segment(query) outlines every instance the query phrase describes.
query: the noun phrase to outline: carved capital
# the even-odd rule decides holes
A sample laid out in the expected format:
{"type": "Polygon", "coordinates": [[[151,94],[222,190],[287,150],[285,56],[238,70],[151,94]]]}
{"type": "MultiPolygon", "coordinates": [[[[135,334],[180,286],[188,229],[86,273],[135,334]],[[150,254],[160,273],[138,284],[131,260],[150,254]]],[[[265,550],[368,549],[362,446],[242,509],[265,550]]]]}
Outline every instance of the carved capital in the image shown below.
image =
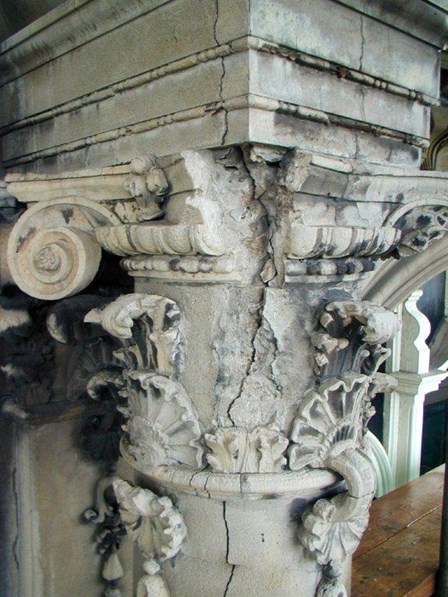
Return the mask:
{"type": "MultiPolygon", "coordinates": [[[[193,280],[199,282],[250,280],[261,270],[265,259],[264,250],[265,213],[261,203],[253,199],[253,182],[246,168],[241,149],[233,148],[228,150],[187,152],[168,163],[164,171],[171,190],[165,201],[163,220],[104,226],[96,231],[98,242],[107,250],[124,257],[123,266],[131,275],[172,279],[193,280]]],[[[137,186],[143,190],[144,184],[141,179],[137,186]]]]}

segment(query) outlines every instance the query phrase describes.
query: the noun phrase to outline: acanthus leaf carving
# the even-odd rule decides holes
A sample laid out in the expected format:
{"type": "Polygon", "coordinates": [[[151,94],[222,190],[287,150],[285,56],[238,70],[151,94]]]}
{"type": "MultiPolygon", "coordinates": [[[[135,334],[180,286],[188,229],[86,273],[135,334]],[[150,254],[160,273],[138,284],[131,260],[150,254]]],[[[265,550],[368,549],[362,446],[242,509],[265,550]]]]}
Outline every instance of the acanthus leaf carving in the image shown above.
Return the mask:
{"type": "Polygon", "coordinates": [[[117,407],[127,420],[124,427],[126,434],[122,441],[122,448],[127,456],[143,467],[179,464],[201,469],[203,462],[202,429],[187,392],[177,379],[182,363],[182,340],[179,326],[180,316],[176,303],[166,298],[154,295],[133,294],[120,297],[102,309],[95,309],[87,314],[86,321],[100,325],[119,342],[114,354],[121,364],[121,384],[117,394],[121,397],[117,407]]]}
{"type": "Polygon", "coordinates": [[[347,596],[341,579],[344,560],[354,552],[368,523],[368,512],[375,489],[375,475],[372,464],[364,451],[364,440],[368,421],[375,411],[370,402],[376,393],[393,387],[390,376],[377,371],[390,353],[383,345],[398,331],[400,323],[397,316],[378,305],[368,302],[347,301],[329,302],[319,319],[320,329],[311,338],[316,351],[315,362],[316,384],[302,400],[292,427],[289,455],[289,468],[299,471],[307,467],[327,469],[340,474],[346,485],[346,490],[330,499],[320,499],[304,512],[298,534],[300,541],[322,567],[322,576],[316,592],[317,597],[334,595],[347,596]]]}
{"type": "Polygon", "coordinates": [[[84,321],[99,324],[110,334],[122,341],[123,348],[116,351],[116,356],[123,361],[125,367],[131,370],[151,370],[168,375],[174,373],[178,373],[182,359],[179,326],[179,311],[174,301],[155,295],[133,294],[122,296],[102,309],[95,309],[89,312],[84,321]]]}
{"type": "Polygon", "coordinates": [[[214,433],[205,435],[205,441],[211,452],[207,456],[207,460],[214,471],[229,473],[268,473],[281,472],[287,463],[284,453],[288,446],[288,440],[274,424],[267,427],[259,426],[250,431],[241,427],[225,427],[217,429],[214,433]]]}
{"type": "Polygon", "coordinates": [[[349,301],[335,301],[326,306],[319,320],[321,329],[313,334],[312,341],[316,350],[314,356],[316,363],[315,373],[321,378],[333,377],[348,371],[366,372],[370,375],[374,374],[380,365],[389,355],[389,351],[380,345],[390,339],[398,331],[400,324],[398,317],[383,307],[366,301],[359,302],[349,301]]]}
{"type": "Polygon", "coordinates": [[[375,475],[371,462],[363,450],[363,436],[368,419],[373,415],[368,392],[371,377],[363,375],[346,374],[340,379],[328,380],[304,398],[293,426],[291,437],[292,443],[289,450],[289,467],[294,470],[301,470],[306,467],[330,469],[340,474],[346,484],[348,490],[330,499],[320,499],[310,508],[304,512],[298,534],[300,540],[304,546],[323,568],[322,579],[316,595],[327,595],[330,589],[338,590],[338,595],[347,595],[340,579],[342,565],[346,557],[354,552],[368,523],[368,512],[375,488],[375,475]]]}

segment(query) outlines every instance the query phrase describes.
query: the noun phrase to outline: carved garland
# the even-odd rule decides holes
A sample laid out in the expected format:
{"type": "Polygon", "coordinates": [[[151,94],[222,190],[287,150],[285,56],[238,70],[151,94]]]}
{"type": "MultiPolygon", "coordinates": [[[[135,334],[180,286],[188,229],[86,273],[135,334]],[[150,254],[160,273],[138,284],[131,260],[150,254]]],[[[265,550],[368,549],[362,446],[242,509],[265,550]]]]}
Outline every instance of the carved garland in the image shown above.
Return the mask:
{"type": "Polygon", "coordinates": [[[122,597],[122,593],[117,584],[124,573],[118,554],[124,536],[129,535],[137,544],[144,559],[143,568],[146,574],[139,580],[137,588],[137,597],[169,597],[169,592],[165,582],[159,574],[163,562],[175,557],[179,551],[186,536],[187,531],[181,515],[168,497],[161,497],[149,490],[134,486],[114,475],[105,477],[98,482],[95,506],[86,510],[83,517],[88,521],[97,525],[95,536],[99,553],[104,556],[102,575],[107,584],[104,596],[109,597],[122,597]]]}

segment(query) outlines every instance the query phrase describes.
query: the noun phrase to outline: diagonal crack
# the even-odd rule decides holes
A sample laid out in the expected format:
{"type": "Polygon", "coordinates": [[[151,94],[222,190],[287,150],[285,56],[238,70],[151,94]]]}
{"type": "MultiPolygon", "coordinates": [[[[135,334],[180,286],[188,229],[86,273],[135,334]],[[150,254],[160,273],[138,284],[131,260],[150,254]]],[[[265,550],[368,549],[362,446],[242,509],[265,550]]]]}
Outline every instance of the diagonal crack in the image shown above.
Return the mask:
{"type": "Polygon", "coordinates": [[[362,71],[363,65],[364,54],[365,46],[364,22],[364,18],[361,14],[361,26],[360,30],[361,36],[361,44],[360,61],[359,70],[362,71]]]}
{"type": "Polygon", "coordinates": [[[222,597],[226,597],[228,590],[230,586],[231,581],[232,581],[236,565],[232,565],[232,568],[230,576],[225,589],[224,596],[222,597]]]}
{"type": "Polygon", "coordinates": [[[251,339],[251,345],[252,351],[246,367],[245,373],[241,381],[238,393],[231,401],[227,409],[227,416],[234,426],[235,424],[230,414],[233,406],[241,397],[247,380],[249,376],[255,365],[256,355],[256,348],[255,343],[263,323],[264,297],[258,309],[257,320],[254,332],[251,339]]]}

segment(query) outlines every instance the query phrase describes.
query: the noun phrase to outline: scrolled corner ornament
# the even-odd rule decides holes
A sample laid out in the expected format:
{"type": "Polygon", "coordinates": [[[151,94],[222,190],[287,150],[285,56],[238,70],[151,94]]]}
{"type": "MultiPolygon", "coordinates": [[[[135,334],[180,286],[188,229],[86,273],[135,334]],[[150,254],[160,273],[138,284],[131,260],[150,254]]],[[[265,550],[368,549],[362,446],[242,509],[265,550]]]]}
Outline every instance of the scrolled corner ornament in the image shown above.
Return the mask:
{"type": "Polygon", "coordinates": [[[138,206],[138,212],[137,221],[148,221],[159,218],[163,216],[163,211],[160,205],[168,191],[169,185],[163,170],[158,166],[155,156],[151,154],[143,157],[135,157],[130,164],[130,174],[123,187],[136,199],[138,206]]]}
{"type": "Polygon", "coordinates": [[[187,532],[182,516],[168,497],[159,497],[150,490],[132,486],[122,479],[115,479],[113,483],[113,490],[119,506],[122,523],[137,545],[144,559],[143,568],[146,574],[139,580],[137,587],[137,597],[169,597],[169,590],[164,580],[160,575],[162,563],[175,557],[179,552],[187,532]]]}
{"type": "Polygon", "coordinates": [[[304,399],[294,422],[289,453],[289,465],[292,470],[301,470],[307,467],[329,469],[340,474],[345,482],[347,490],[331,499],[320,499],[303,514],[298,536],[303,545],[322,567],[322,577],[315,597],[347,596],[341,580],[342,568],[345,559],[354,552],[368,523],[369,509],[375,490],[375,475],[371,462],[363,450],[363,437],[368,418],[373,414],[368,391],[371,380],[367,375],[346,374],[342,379],[335,379],[325,382],[315,391],[310,392],[304,399]]]}
{"type": "Polygon", "coordinates": [[[398,257],[405,257],[425,251],[431,243],[443,237],[448,231],[448,205],[445,203],[434,205],[417,204],[401,206],[391,213],[386,223],[393,225],[400,233],[398,240],[393,246],[394,251],[391,253],[398,257]]]}
{"type": "Polygon", "coordinates": [[[131,294],[120,297],[102,309],[94,309],[87,314],[85,322],[100,324],[108,333],[121,341],[124,348],[116,352],[118,358],[122,360],[127,370],[150,370],[167,375],[177,373],[182,361],[179,325],[179,310],[174,301],[155,295],[131,294]]]}
{"type": "Polygon", "coordinates": [[[88,286],[97,273],[101,259],[101,248],[94,235],[96,227],[108,224],[116,224],[120,221],[106,208],[94,202],[77,198],[41,201],[26,210],[13,227],[8,240],[8,264],[12,277],[19,288],[28,295],[45,300],[56,300],[74,295],[88,286]]]}
{"type": "Polygon", "coordinates": [[[392,386],[390,376],[378,372],[378,368],[391,352],[382,345],[391,339],[401,326],[398,317],[381,306],[372,303],[346,300],[328,303],[319,318],[320,329],[313,334],[311,340],[315,348],[315,362],[316,384],[301,401],[291,432],[291,443],[288,451],[290,469],[300,471],[307,467],[326,469],[339,474],[345,483],[347,490],[330,499],[320,499],[309,509],[304,512],[298,534],[301,543],[322,568],[322,575],[315,597],[346,597],[346,591],[341,579],[345,560],[354,552],[368,523],[369,508],[374,495],[376,482],[374,469],[365,451],[364,442],[368,421],[374,413],[371,401],[378,391],[388,391],[392,386]]]}
{"type": "Polygon", "coordinates": [[[343,373],[350,371],[362,372],[371,375],[375,373],[382,362],[387,359],[390,353],[388,349],[381,346],[384,342],[389,341],[400,328],[400,320],[396,315],[379,305],[366,301],[335,301],[327,305],[319,318],[320,329],[313,334],[311,340],[314,346],[315,373],[321,379],[339,376],[343,373]]]}

